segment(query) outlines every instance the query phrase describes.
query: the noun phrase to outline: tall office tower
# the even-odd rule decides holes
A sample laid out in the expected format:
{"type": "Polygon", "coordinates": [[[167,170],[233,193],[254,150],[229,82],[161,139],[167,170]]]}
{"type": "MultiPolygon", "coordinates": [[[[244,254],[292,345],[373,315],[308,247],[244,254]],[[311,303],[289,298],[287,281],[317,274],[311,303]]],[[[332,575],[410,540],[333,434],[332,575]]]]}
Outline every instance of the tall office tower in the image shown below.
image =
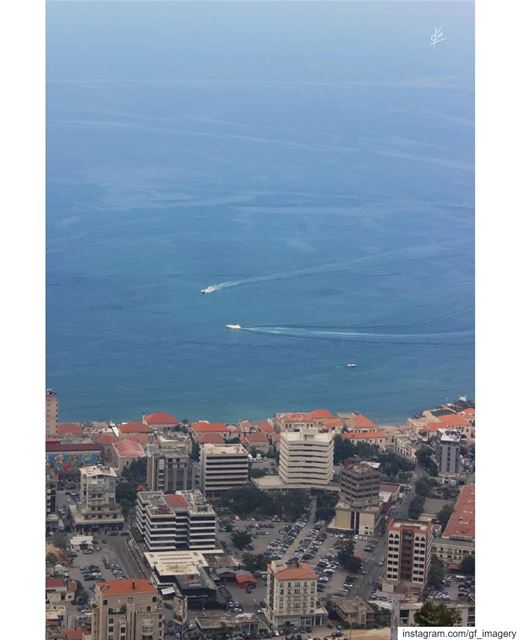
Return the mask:
{"type": "Polygon", "coordinates": [[[58,412],[58,394],[51,389],[46,389],[46,437],[57,436],[58,412]]]}
{"type": "Polygon", "coordinates": [[[341,529],[350,530],[366,535],[373,535],[379,521],[381,508],[380,507],[379,491],[380,475],[377,463],[361,462],[356,462],[344,465],[341,476],[341,487],[340,500],[336,507],[336,526],[341,529]]]}
{"type": "Polygon", "coordinates": [[[150,445],[146,448],[148,452],[147,465],[147,486],[152,491],[163,491],[167,493],[173,493],[177,491],[188,491],[196,488],[196,464],[190,459],[191,445],[191,440],[188,435],[180,433],[165,437],[159,436],[156,445],[150,445]]]}
{"type": "Polygon", "coordinates": [[[204,443],[200,449],[201,483],[201,488],[205,495],[224,491],[241,486],[247,482],[249,465],[247,450],[240,444],[220,444],[204,443]]]}
{"type": "Polygon", "coordinates": [[[279,474],[285,484],[307,487],[322,487],[328,485],[332,479],[333,473],[333,439],[331,433],[320,433],[317,428],[308,427],[296,432],[282,432],[280,440],[279,474]]]}
{"type": "Polygon", "coordinates": [[[460,463],[461,433],[457,430],[439,429],[439,438],[436,447],[436,456],[438,467],[439,476],[445,478],[456,477],[460,471],[460,463]]]}

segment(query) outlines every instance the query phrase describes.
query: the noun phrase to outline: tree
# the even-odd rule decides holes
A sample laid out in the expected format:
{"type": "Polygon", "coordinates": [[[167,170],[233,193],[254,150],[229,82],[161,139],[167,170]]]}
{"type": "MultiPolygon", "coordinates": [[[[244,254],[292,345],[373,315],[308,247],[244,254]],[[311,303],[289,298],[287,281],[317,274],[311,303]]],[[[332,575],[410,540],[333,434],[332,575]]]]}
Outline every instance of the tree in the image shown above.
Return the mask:
{"type": "Polygon", "coordinates": [[[416,494],[422,496],[426,497],[430,497],[434,488],[438,486],[438,482],[432,478],[421,478],[415,482],[415,488],[416,494]]]}
{"type": "Polygon", "coordinates": [[[61,549],[66,549],[68,545],[68,539],[66,535],[62,532],[58,530],[54,533],[53,540],[53,544],[57,547],[61,549]]]}
{"type": "Polygon", "coordinates": [[[198,442],[194,441],[192,446],[192,450],[190,455],[190,459],[194,461],[199,461],[200,453],[200,446],[198,442]]]}
{"type": "Polygon", "coordinates": [[[250,466],[249,471],[249,477],[252,478],[257,478],[265,476],[267,472],[263,469],[255,468],[250,466]]]}
{"type": "Polygon", "coordinates": [[[416,457],[418,464],[426,470],[430,475],[434,476],[438,475],[438,468],[435,462],[432,457],[433,452],[433,448],[429,446],[423,444],[416,452],[416,457]]]}
{"type": "Polygon", "coordinates": [[[49,552],[46,556],[46,561],[52,564],[56,564],[58,559],[56,555],[53,553],[49,552]]]}
{"type": "Polygon", "coordinates": [[[428,584],[435,588],[440,588],[445,575],[445,569],[443,563],[436,555],[432,555],[429,573],[428,578],[428,584]]]}
{"type": "Polygon", "coordinates": [[[312,493],[316,496],[316,504],[315,521],[321,520],[326,521],[330,521],[333,517],[335,513],[335,507],[338,501],[338,497],[335,492],[322,490],[317,490],[312,493]]]}
{"type": "Polygon", "coordinates": [[[444,530],[454,510],[454,506],[451,504],[445,504],[442,508],[437,514],[437,519],[443,530],[444,530]]]}
{"type": "Polygon", "coordinates": [[[121,475],[130,482],[137,484],[146,484],[147,476],[147,458],[143,457],[132,461],[129,465],[124,468],[121,475]]]}
{"type": "Polygon", "coordinates": [[[358,557],[354,556],[354,552],[355,544],[353,540],[345,540],[338,549],[337,556],[338,561],[345,570],[357,573],[361,569],[362,561],[358,557]]]}
{"type": "Polygon", "coordinates": [[[453,626],[460,622],[461,619],[459,613],[455,610],[451,610],[443,604],[436,605],[431,602],[426,602],[415,615],[415,625],[418,626],[434,627],[453,626]]]}
{"type": "Polygon", "coordinates": [[[247,545],[251,543],[252,539],[251,533],[242,530],[238,530],[233,532],[231,538],[234,545],[240,550],[244,549],[247,545]]]}
{"type": "Polygon", "coordinates": [[[248,571],[253,572],[258,570],[265,571],[267,567],[268,561],[264,554],[260,554],[244,553],[242,557],[242,564],[248,571]]]}
{"type": "Polygon", "coordinates": [[[417,520],[420,515],[423,511],[425,498],[422,496],[415,496],[410,503],[408,511],[408,515],[410,519],[417,520]]]}
{"type": "Polygon", "coordinates": [[[475,555],[468,555],[463,558],[460,567],[462,572],[467,574],[474,575],[475,573],[475,555]]]}

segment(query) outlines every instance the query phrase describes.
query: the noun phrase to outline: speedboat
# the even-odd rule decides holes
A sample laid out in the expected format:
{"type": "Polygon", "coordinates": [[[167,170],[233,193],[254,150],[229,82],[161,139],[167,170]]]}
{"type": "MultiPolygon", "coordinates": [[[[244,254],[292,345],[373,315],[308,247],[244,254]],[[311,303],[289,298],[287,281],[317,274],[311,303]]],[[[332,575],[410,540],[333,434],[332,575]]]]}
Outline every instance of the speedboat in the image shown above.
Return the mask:
{"type": "Polygon", "coordinates": [[[203,294],[208,294],[213,292],[218,289],[217,288],[215,285],[211,285],[206,288],[202,289],[201,292],[203,294]]]}
{"type": "Polygon", "coordinates": [[[346,366],[346,368],[354,368],[358,365],[355,363],[347,363],[346,366]]]}
{"type": "Polygon", "coordinates": [[[231,330],[240,330],[241,328],[240,324],[226,324],[225,327],[231,330]]]}

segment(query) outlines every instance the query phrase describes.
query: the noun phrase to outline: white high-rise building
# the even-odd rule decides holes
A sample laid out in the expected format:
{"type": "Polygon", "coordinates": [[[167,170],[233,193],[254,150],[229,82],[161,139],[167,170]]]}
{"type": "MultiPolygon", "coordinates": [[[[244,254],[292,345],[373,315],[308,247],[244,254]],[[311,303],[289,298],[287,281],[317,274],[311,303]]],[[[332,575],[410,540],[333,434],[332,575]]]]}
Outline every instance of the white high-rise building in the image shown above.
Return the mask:
{"type": "Polygon", "coordinates": [[[136,522],[137,528],[143,539],[148,551],[168,551],[189,549],[196,550],[207,550],[215,548],[216,514],[212,507],[205,499],[201,492],[197,490],[168,494],[152,491],[138,493],[136,511],[136,522]]]}
{"type": "Polygon", "coordinates": [[[280,443],[279,474],[282,480],[286,485],[313,487],[322,487],[329,484],[333,476],[333,458],[334,452],[332,434],[319,432],[317,428],[305,428],[298,432],[285,432],[281,434],[280,443]]]}
{"type": "Polygon", "coordinates": [[[240,444],[219,444],[205,443],[200,447],[201,487],[205,495],[213,493],[217,493],[234,488],[240,487],[248,481],[248,475],[249,463],[247,450],[240,444]]]}

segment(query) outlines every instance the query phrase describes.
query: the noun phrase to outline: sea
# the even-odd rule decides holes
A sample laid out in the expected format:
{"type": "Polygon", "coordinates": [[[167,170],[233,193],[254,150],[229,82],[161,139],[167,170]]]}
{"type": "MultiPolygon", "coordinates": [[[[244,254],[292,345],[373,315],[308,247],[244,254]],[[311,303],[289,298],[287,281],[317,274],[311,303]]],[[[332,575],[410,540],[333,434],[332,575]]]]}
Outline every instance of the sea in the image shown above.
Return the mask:
{"type": "Polygon", "coordinates": [[[394,423],[462,395],[474,398],[474,14],[470,2],[52,2],[47,2],[47,55],[46,384],[60,395],[60,421],[133,420],[153,411],[169,411],[179,419],[220,421],[259,420],[277,412],[326,408],[332,411],[360,411],[379,423],[394,423]],[[241,324],[240,332],[226,329],[229,324],[241,324]]]}

